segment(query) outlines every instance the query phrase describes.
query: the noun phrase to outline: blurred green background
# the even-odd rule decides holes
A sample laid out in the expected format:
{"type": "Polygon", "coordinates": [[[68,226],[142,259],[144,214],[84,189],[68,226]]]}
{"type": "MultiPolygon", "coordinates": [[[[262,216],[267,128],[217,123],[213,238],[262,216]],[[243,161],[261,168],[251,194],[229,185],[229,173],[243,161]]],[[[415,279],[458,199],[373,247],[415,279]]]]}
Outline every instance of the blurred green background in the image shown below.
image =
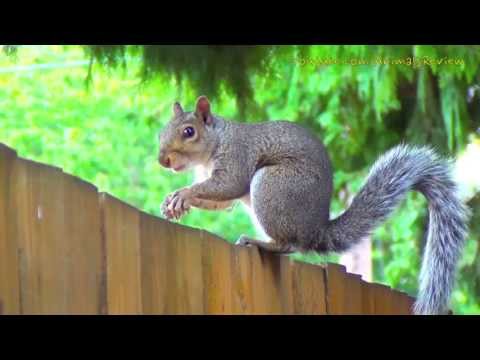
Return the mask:
{"type": "MultiPolygon", "coordinates": [[[[0,53],[0,141],[15,149],[21,156],[57,166],[96,185],[100,191],[105,191],[151,214],[160,215],[160,205],[167,194],[192,182],[194,174],[172,175],[157,164],[157,133],[171,116],[173,102],[179,100],[186,110],[191,110],[197,97],[202,94],[209,96],[214,113],[230,119],[253,122],[277,119],[284,119],[300,123],[316,134],[327,145],[335,170],[335,194],[332,206],[332,216],[337,216],[346,208],[348,199],[359,190],[374,160],[383,152],[402,141],[432,145],[445,155],[463,157],[458,169],[463,194],[473,210],[470,236],[459,268],[458,281],[452,300],[453,311],[463,314],[480,313],[480,251],[478,245],[478,225],[480,159],[478,131],[480,124],[480,49],[474,46],[283,46],[277,47],[137,46],[20,46],[0,53]]],[[[373,234],[373,279],[415,296],[427,207],[421,194],[412,193],[390,219],[373,234]]],[[[182,224],[205,229],[233,242],[242,234],[256,236],[255,230],[242,206],[237,204],[232,211],[212,212],[195,209],[181,220],[182,224]]],[[[338,261],[338,256],[312,256],[291,255],[297,259],[311,262],[338,261]]]]}

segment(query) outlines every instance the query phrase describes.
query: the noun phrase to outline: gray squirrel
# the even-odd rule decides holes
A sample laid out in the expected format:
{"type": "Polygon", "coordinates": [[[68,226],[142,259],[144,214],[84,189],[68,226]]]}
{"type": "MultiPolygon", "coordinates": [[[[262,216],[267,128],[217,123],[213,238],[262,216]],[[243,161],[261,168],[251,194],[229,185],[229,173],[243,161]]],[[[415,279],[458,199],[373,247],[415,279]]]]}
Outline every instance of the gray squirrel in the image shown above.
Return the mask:
{"type": "Polygon", "coordinates": [[[185,112],[177,101],[173,107],[173,117],[159,136],[160,148],[158,160],[162,166],[178,172],[201,166],[210,174],[206,180],[176,191],[168,196],[162,205],[162,212],[167,219],[178,219],[193,207],[211,210],[227,209],[236,200],[241,200],[249,209],[271,241],[259,241],[242,235],[237,242],[238,245],[255,246],[268,251],[285,254],[297,251],[325,253],[346,251],[367,236],[390,215],[409,190],[418,190],[428,199],[429,223],[419,282],[419,293],[413,309],[414,314],[445,314],[448,310],[450,296],[455,282],[456,266],[461,255],[467,232],[468,210],[457,194],[457,187],[452,178],[450,161],[439,157],[429,147],[416,147],[402,144],[388,151],[375,162],[363,187],[343,214],[332,220],[329,211],[333,187],[331,162],[323,144],[305,129],[289,121],[274,121],[252,124],[232,122],[212,114],[209,101],[204,95],[197,99],[195,111],[185,112]]]}

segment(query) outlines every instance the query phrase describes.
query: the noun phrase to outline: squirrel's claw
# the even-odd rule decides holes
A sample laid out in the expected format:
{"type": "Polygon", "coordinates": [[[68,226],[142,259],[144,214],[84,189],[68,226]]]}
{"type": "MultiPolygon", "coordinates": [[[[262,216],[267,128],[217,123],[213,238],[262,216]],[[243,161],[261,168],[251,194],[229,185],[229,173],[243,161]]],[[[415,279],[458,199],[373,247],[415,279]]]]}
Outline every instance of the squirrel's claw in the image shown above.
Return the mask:
{"type": "Polygon", "coordinates": [[[167,197],[162,205],[162,212],[165,217],[170,220],[173,219],[178,220],[186,213],[190,210],[190,203],[183,195],[182,197],[182,192],[179,190],[171,194],[167,196],[167,197]]]}
{"type": "Polygon", "coordinates": [[[250,238],[243,234],[237,241],[234,245],[247,246],[255,246],[264,251],[275,253],[279,255],[288,255],[294,253],[296,250],[294,246],[290,245],[283,245],[273,242],[269,242],[261,241],[250,238]]]}

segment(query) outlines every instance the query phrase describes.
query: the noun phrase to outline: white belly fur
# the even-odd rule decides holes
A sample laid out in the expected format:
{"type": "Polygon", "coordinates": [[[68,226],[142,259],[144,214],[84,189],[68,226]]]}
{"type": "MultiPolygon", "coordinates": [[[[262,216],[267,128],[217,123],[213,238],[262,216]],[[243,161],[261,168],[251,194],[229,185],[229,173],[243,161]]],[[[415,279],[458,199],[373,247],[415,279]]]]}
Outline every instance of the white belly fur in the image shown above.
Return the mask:
{"type": "MultiPolygon", "coordinates": [[[[251,204],[250,194],[248,194],[239,199],[243,204],[245,209],[249,215],[252,222],[255,228],[258,240],[262,240],[268,242],[272,241],[264,231],[261,225],[258,221],[251,204]]],[[[205,166],[200,165],[195,168],[195,184],[206,180],[211,176],[212,168],[211,164],[208,164],[205,166]]]]}
{"type": "Polygon", "coordinates": [[[244,207],[248,213],[253,224],[255,228],[256,232],[257,239],[262,241],[269,242],[271,241],[270,237],[266,234],[258,220],[251,205],[251,201],[250,194],[248,194],[243,197],[239,199],[243,202],[244,207]]]}

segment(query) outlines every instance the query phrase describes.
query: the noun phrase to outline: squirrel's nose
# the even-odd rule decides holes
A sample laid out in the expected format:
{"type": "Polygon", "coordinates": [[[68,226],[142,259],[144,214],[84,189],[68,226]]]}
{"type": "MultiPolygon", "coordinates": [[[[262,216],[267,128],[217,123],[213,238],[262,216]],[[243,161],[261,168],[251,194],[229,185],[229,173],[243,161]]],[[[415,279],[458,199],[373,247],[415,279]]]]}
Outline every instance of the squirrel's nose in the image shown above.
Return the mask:
{"type": "Polygon", "coordinates": [[[161,153],[159,156],[159,163],[163,166],[167,168],[171,167],[169,166],[171,165],[169,156],[165,156],[165,155],[161,153]]]}

